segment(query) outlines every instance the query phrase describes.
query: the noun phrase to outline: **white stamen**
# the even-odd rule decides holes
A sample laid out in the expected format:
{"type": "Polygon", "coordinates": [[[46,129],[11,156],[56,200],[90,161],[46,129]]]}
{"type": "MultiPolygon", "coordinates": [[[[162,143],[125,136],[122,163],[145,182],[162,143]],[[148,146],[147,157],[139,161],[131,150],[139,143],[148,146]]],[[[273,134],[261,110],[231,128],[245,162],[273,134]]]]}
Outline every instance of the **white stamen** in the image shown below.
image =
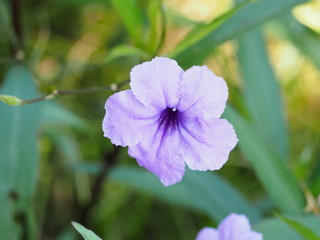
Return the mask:
{"type": "Polygon", "coordinates": [[[178,110],[176,108],[172,108],[172,111],[176,112],[174,111],[178,110]]]}

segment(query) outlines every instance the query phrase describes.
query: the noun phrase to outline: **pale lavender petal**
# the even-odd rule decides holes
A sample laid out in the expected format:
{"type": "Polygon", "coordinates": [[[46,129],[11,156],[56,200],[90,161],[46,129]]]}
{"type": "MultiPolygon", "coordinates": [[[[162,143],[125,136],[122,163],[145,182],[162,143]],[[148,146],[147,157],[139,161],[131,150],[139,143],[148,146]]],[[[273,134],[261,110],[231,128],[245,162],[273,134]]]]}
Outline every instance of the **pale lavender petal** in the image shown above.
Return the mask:
{"type": "Polygon", "coordinates": [[[135,145],[144,138],[150,127],[155,122],[158,117],[159,113],[157,109],[151,106],[150,107],[146,107],[139,102],[133,95],[131,90],[127,90],[116,93],[108,98],[105,105],[106,113],[104,117],[102,127],[104,132],[104,136],[110,138],[112,143],[116,145],[126,146],[130,146],[135,145]]]}
{"type": "Polygon", "coordinates": [[[165,186],[168,186],[180,181],[184,174],[185,163],[183,161],[179,152],[179,138],[176,132],[170,130],[165,133],[163,127],[153,126],[153,128],[149,128],[148,131],[149,134],[136,145],[129,148],[129,155],[135,158],[140,166],[144,167],[156,175],[165,186]]]}
{"type": "Polygon", "coordinates": [[[219,118],[223,112],[225,107],[228,96],[228,91],[226,83],[223,78],[219,77],[214,74],[205,66],[194,66],[186,71],[183,75],[183,79],[180,84],[178,95],[180,99],[177,109],[180,111],[195,117],[199,117],[204,119],[219,118]]]}
{"type": "Polygon", "coordinates": [[[252,231],[251,228],[249,221],[245,215],[230,214],[230,215],[223,220],[219,225],[218,227],[219,235],[219,240],[262,240],[263,238],[262,234],[252,231]]]}
{"type": "Polygon", "coordinates": [[[189,168],[193,170],[216,170],[221,168],[228,159],[228,156],[230,152],[236,145],[238,141],[233,127],[226,119],[214,119],[206,121],[201,119],[188,119],[186,118],[181,121],[179,130],[181,142],[182,155],[189,168]]]}
{"type": "Polygon", "coordinates": [[[167,58],[161,57],[155,57],[152,61],[143,63],[134,67],[131,71],[130,76],[130,85],[134,95],[143,105],[148,106],[153,105],[161,109],[165,109],[167,107],[175,107],[178,101],[177,93],[183,72],[183,71],[178,65],[176,61],[167,58]]]}
{"type": "Polygon", "coordinates": [[[221,240],[218,237],[218,233],[216,229],[208,227],[206,227],[199,231],[199,232],[196,237],[196,240],[221,240]]]}

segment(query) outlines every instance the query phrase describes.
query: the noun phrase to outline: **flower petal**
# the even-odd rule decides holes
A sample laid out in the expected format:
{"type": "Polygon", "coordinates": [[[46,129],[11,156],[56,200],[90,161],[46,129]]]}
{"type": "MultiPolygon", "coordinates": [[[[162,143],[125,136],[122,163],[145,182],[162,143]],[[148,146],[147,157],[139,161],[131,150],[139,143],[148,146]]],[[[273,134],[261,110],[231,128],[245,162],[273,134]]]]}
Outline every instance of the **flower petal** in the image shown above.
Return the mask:
{"type": "Polygon", "coordinates": [[[142,104],[146,106],[153,105],[162,109],[164,109],[167,107],[175,107],[178,102],[177,92],[179,87],[179,85],[183,71],[178,65],[176,61],[167,58],[161,57],[155,57],[152,61],[143,63],[134,67],[131,71],[130,76],[130,85],[134,95],[142,104]]]}
{"type": "Polygon", "coordinates": [[[199,117],[204,119],[219,118],[223,112],[225,107],[228,96],[228,91],[226,83],[223,78],[219,77],[214,74],[205,66],[194,66],[186,71],[183,75],[183,79],[180,84],[178,95],[180,99],[177,109],[182,112],[189,114],[190,116],[199,117]]]}
{"type": "Polygon", "coordinates": [[[225,218],[219,225],[218,227],[219,233],[219,239],[224,240],[261,240],[263,239],[262,234],[252,231],[251,232],[251,227],[249,221],[245,215],[230,214],[230,215],[225,218]]]}
{"type": "Polygon", "coordinates": [[[216,229],[208,227],[206,227],[199,231],[199,232],[196,237],[196,240],[219,240],[218,235],[218,233],[216,229]]]}
{"type": "Polygon", "coordinates": [[[221,168],[227,160],[230,152],[236,145],[238,141],[234,130],[231,124],[226,119],[214,119],[207,121],[200,119],[184,119],[181,123],[179,130],[181,139],[181,147],[183,150],[182,155],[189,168],[193,170],[217,170],[221,168]]]}
{"type": "Polygon", "coordinates": [[[151,106],[147,107],[143,106],[133,95],[131,90],[127,90],[116,93],[108,98],[105,105],[106,113],[103,122],[102,127],[104,132],[104,136],[110,138],[112,143],[116,145],[126,146],[130,146],[135,145],[142,139],[150,127],[158,118],[159,113],[157,109],[151,106]]]}
{"type": "Polygon", "coordinates": [[[148,129],[149,133],[144,139],[136,145],[129,148],[129,155],[136,159],[139,165],[144,167],[156,175],[165,186],[168,186],[180,181],[184,174],[185,163],[182,159],[181,155],[178,150],[179,148],[179,137],[176,131],[170,131],[164,132],[162,128],[156,125],[148,129]]]}

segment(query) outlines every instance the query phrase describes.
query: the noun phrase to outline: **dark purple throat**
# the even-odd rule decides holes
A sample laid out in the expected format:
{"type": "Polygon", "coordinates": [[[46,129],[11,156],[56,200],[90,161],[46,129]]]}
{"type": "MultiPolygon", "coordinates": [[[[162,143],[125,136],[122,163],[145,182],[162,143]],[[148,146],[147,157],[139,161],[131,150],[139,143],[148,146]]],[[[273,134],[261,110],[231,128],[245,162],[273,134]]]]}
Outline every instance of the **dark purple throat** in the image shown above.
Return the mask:
{"type": "Polygon", "coordinates": [[[159,128],[163,127],[165,132],[169,130],[175,130],[179,125],[179,124],[181,117],[181,113],[175,108],[167,108],[160,113],[159,122],[159,128]]]}

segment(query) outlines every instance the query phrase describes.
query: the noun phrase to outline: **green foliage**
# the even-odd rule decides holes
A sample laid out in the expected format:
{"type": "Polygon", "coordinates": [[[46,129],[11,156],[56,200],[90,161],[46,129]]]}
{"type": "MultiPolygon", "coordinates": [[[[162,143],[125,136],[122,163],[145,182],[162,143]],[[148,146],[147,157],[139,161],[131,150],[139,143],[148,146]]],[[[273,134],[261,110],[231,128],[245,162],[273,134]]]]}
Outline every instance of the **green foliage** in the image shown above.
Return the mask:
{"type": "Polygon", "coordinates": [[[107,63],[111,62],[120,58],[126,57],[137,56],[142,58],[143,59],[147,59],[149,55],[142,50],[138,48],[134,47],[130,45],[117,45],[117,46],[111,49],[106,58],[105,61],[107,63]]]}
{"type": "Polygon", "coordinates": [[[304,205],[304,201],[302,193],[293,175],[285,165],[285,163],[277,156],[275,152],[270,149],[259,135],[254,130],[251,123],[247,121],[242,117],[233,109],[229,107],[224,114],[230,121],[235,128],[239,139],[239,144],[240,146],[255,169],[256,173],[274,201],[278,208],[285,212],[301,213],[304,205]]]}
{"type": "Polygon", "coordinates": [[[141,10],[138,5],[137,0],[111,0],[111,2],[119,14],[128,32],[134,41],[137,46],[142,47],[143,26],[144,26],[143,16],[141,10]]]}
{"type": "Polygon", "coordinates": [[[0,94],[0,101],[4,102],[6,104],[14,106],[17,105],[21,105],[22,100],[14,96],[6,95],[4,95],[0,94]]]}
{"type": "MultiPolygon", "coordinates": [[[[263,232],[264,240],[302,240],[306,240],[309,238],[304,238],[300,235],[291,227],[284,221],[277,218],[267,219],[262,221],[258,224],[254,226],[255,231],[263,232]]],[[[310,216],[304,215],[293,215],[289,217],[291,218],[281,216],[292,223],[293,221],[295,226],[299,226],[298,228],[305,232],[305,229],[308,229],[307,232],[311,231],[315,234],[320,235],[320,228],[319,230],[320,219],[317,217],[309,215],[310,216]]],[[[313,236],[312,240],[318,239],[316,235],[310,235],[313,236]]]]}
{"type": "Polygon", "coordinates": [[[14,202],[12,198],[12,194],[10,197],[10,193],[7,187],[2,184],[0,187],[0,200],[2,204],[2,206],[0,209],[0,214],[2,219],[0,222],[0,232],[2,237],[6,239],[9,239],[16,240],[20,239],[20,231],[19,227],[14,221],[14,202]]]}
{"type": "Polygon", "coordinates": [[[247,0],[242,3],[231,9],[231,10],[207,24],[200,24],[198,25],[190,31],[186,37],[176,46],[174,50],[169,53],[169,57],[173,58],[183,52],[190,48],[192,46],[197,44],[198,42],[206,37],[217,28],[222,24],[229,19],[235,14],[243,7],[251,1],[252,0],[247,0]]]}
{"type": "MultiPolygon", "coordinates": [[[[37,133],[40,121],[40,105],[36,104],[23,107],[13,107],[2,104],[0,106],[1,117],[0,120],[0,145],[1,149],[0,154],[0,181],[2,186],[6,189],[10,189],[11,198],[3,196],[6,200],[11,202],[4,204],[14,204],[15,208],[15,214],[25,215],[26,220],[28,225],[29,210],[32,206],[30,204],[35,190],[38,165],[37,133]]],[[[30,72],[25,66],[18,65],[10,68],[5,77],[4,84],[0,91],[27,99],[37,96],[37,92],[33,82],[33,78],[30,72]]],[[[30,229],[30,234],[34,234],[33,229],[30,229]]],[[[3,231],[0,235],[6,234],[3,231]]],[[[8,218],[6,221],[11,222],[8,218]]]]}
{"type": "Polygon", "coordinates": [[[135,188],[140,192],[159,198],[171,204],[197,210],[209,215],[213,220],[220,221],[231,212],[234,212],[246,214],[252,221],[256,221],[261,217],[259,212],[253,207],[250,204],[239,192],[217,175],[209,173],[192,172],[188,170],[182,182],[170,187],[166,187],[161,184],[155,176],[148,174],[142,169],[123,167],[119,167],[113,169],[109,176],[110,179],[135,188]]]}
{"type": "MultiPolygon", "coordinates": [[[[316,79],[320,70],[319,34],[302,24],[288,11],[307,0],[243,0],[207,23],[189,19],[180,9],[171,8],[171,2],[158,0],[99,0],[61,1],[35,4],[27,1],[19,7],[21,16],[14,12],[10,1],[0,1],[0,77],[0,200],[1,204],[0,238],[11,239],[76,240],[77,236],[69,224],[72,220],[79,221],[105,239],[194,239],[197,231],[206,226],[214,226],[231,212],[246,214],[254,225],[254,229],[264,234],[264,240],[288,240],[319,239],[319,218],[303,213],[304,208],[315,213],[320,211],[315,199],[319,194],[319,171],[319,97],[315,93],[318,86],[307,86],[304,93],[299,87],[308,83],[310,71],[316,79]],[[114,155],[113,145],[102,136],[101,123],[104,113],[103,105],[112,91],[100,91],[117,82],[120,90],[127,86],[130,68],[161,53],[176,59],[183,68],[205,63],[215,72],[225,78],[229,87],[229,104],[224,115],[235,127],[239,140],[238,147],[233,151],[227,164],[218,173],[187,171],[183,181],[173,186],[164,187],[155,176],[136,166],[136,162],[128,156],[126,149],[114,155]],[[308,57],[317,68],[304,68],[304,62],[299,63],[299,72],[282,81],[276,56],[279,43],[289,43],[304,56],[308,57]],[[314,113],[313,121],[317,123],[311,128],[302,110],[291,107],[303,100],[307,110],[314,113]],[[54,98],[40,103],[24,104],[23,100],[35,99],[39,96],[33,78],[43,94],[54,98]],[[18,42],[14,34],[20,26],[23,39],[18,42]],[[309,170],[297,177],[299,168],[304,164],[309,170]],[[281,213],[280,218],[267,219],[275,210],[281,213]],[[78,90],[90,88],[98,90],[87,94],[78,90]],[[66,90],[64,95],[50,94],[54,90],[66,90]],[[266,31],[261,25],[274,18],[266,31]],[[303,197],[308,192],[308,205],[303,197]],[[234,38],[234,42],[219,46],[234,38]],[[12,19],[21,20],[13,25],[12,19]]],[[[90,230],[73,221],[73,226],[87,240],[101,239],[90,230]]]]}
{"type": "Polygon", "coordinates": [[[283,105],[281,100],[279,87],[269,61],[265,47],[265,42],[261,33],[258,29],[243,35],[239,39],[238,51],[240,72],[242,76],[244,92],[244,101],[250,114],[253,125],[255,125],[255,129],[264,140],[275,152],[282,160],[286,160],[288,156],[288,145],[287,134],[283,117],[282,107],[283,105]]]}
{"type": "Polygon", "coordinates": [[[188,68],[195,64],[201,64],[214,47],[240,35],[245,32],[252,28],[256,27],[269,19],[277,15],[290,9],[296,5],[308,1],[306,0],[284,0],[280,2],[276,0],[262,0],[249,3],[241,9],[230,18],[222,24],[215,30],[191,46],[187,48],[181,53],[175,57],[183,67],[188,68]]]}
{"type": "MultiPolygon", "coordinates": [[[[306,227],[302,224],[297,221],[291,219],[281,215],[282,214],[276,214],[276,216],[286,223],[293,229],[302,236],[303,236],[305,240],[320,240],[320,237],[315,234],[311,229],[310,227],[306,227]]],[[[320,223],[320,220],[318,219],[317,218],[317,222],[320,223]]]]}
{"type": "Polygon", "coordinates": [[[75,222],[72,222],[72,224],[77,231],[82,235],[85,240],[102,240],[102,239],[98,237],[95,233],[90,230],[87,229],[80,224],[75,222]]]}
{"type": "Polygon", "coordinates": [[[305,26],[300,23],[289,13],[281,15],[277,20],[276,19],[277,23],[274,27],[278,35],[288,40],[294,44],[297,48],[299,50],[306,56],[310,58],[316,66],[320,69],[320,55],[319,51],[314,50],[317,49],[320,39],[320,35],[309,28],[305,26]],[[302,42],[301,39],[305,39],[302,42]]]}

